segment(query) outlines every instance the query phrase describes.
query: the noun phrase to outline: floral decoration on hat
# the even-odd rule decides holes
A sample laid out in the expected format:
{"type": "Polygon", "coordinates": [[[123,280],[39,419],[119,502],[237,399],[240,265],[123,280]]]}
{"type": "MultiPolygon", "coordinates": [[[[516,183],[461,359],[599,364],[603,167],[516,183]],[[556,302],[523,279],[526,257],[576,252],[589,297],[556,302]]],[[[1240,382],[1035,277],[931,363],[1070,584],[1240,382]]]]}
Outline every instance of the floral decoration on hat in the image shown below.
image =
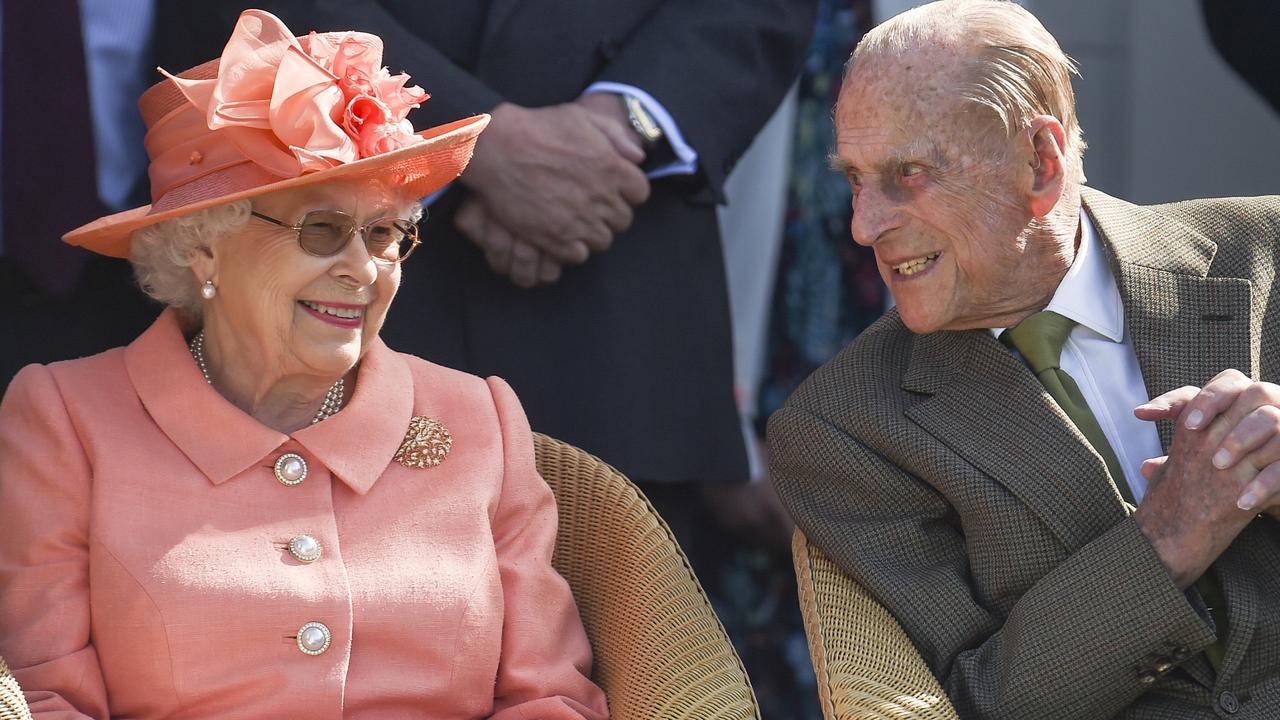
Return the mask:
{"type": "Polygon", "coordinates": [[[266,12],[248,11],[242,15],[220,59],[217,78],[203,80],[182,78],[161,70],[207,118],[209,130],[222,130],[249,159],[278,176],[294,177],[404,148],[422,142],[407,119],[408,112],[430,98],[419,86],[408,86],[408,74],[391,74],[382,64],[383,45],[379,37],[359,32],[316,34],[296,38],[280,20],[266,12]]]}

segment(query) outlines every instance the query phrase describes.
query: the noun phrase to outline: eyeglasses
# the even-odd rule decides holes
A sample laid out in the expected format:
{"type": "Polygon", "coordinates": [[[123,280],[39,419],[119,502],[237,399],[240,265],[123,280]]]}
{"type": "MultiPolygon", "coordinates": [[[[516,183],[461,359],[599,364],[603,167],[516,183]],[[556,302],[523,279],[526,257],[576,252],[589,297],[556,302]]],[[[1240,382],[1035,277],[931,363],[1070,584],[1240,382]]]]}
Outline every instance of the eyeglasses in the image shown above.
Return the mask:
{"type": "Polygon", "coordinates": [[[341,211],[327,210],[316,210],[306,213],[297,224],[292,225],[251,210],[251,216],[296,231],[298,245],[309,254],[320,257],[328,257],[341,253],[356,234],[361,236],[371,257],[375,260],[390,263],[402,262],[410,256],[420,243],[417,223],[401,218],[381,218],[360,226],[353,217],[341,211]]]}

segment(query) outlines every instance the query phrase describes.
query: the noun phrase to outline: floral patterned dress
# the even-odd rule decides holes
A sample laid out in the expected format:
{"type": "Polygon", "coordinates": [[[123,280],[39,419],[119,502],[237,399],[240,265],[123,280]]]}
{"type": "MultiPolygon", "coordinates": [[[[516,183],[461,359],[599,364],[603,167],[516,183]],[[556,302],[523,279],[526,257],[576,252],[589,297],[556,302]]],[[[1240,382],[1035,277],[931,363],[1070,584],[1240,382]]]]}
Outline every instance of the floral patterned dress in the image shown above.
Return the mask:
{"type": "MultiPolygon", "coordinates": [[[[816,29],[799,82],[797,114],[784,234],[773,301],[765,377],[759,392],[759,413],[762,423],[806,377],[883,313],[885,292],[870,251],[855,244],[850,238],[851,196],[847,181],[827,165],[835,139],[831,113],[838,95],[844,66],[870,18],[869,3],[859,0],[820,0],[816,29]]],[[[718,549],[709,553],[699,574],[750,674],[765,720],[821,720],[816,688],[799,609],[789,551],[742,544],[706,543],[718,549]]]]}

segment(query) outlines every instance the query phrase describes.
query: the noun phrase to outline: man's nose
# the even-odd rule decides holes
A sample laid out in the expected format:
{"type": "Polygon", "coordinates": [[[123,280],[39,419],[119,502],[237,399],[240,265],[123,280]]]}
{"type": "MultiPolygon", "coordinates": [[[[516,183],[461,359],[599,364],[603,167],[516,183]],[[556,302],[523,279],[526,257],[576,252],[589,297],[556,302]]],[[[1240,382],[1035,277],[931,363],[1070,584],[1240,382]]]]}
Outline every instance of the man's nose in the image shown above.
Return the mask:
{"type": "Polygon", "coordinates": [[[854,199],[851,226],[852,239],[861,246],[871,247],[888,231],[894,228],[899,221],[898,203],[884,193],[873,187],[864,187],[854,199]]]}

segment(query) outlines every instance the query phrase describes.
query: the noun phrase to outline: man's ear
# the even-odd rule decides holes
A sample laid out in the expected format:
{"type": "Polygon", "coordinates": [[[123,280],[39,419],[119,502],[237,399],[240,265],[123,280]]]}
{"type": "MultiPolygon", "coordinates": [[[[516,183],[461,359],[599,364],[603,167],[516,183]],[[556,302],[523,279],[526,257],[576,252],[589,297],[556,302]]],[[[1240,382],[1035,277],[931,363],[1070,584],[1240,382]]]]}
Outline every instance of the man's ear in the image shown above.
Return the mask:
{"type": "Polygon", "coordinates": [[[1064,164],[1065,132],[1060,122],[1052,116],[1042,115],[1032,119],[1028,132],[1030,145],[1027,162],[1032,177],[1027,191],[1030,209],[1033,217],[1042,218],[1048,215],[1057,204],[1065,189],[1066,175],[1064,164]]]}

